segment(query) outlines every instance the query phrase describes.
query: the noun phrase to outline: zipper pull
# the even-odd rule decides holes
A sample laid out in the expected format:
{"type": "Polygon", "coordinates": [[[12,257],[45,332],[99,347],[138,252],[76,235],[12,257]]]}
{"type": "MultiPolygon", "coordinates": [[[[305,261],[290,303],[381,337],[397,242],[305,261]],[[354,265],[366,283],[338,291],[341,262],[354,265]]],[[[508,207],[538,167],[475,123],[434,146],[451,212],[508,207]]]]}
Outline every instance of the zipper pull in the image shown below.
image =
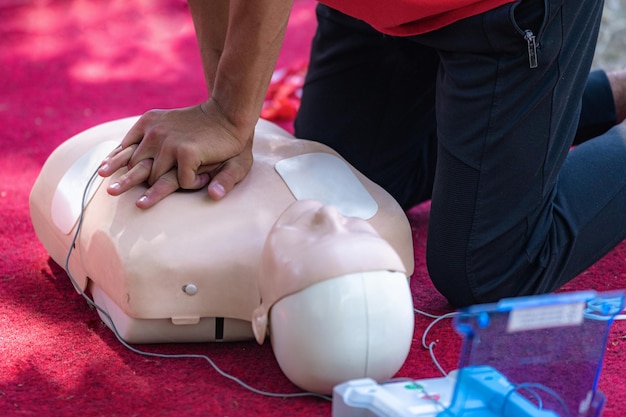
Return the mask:
{"type": "Polygon", "coordinates": [[[538,66],[537,49],[537,45],[535,36],[531,30],[526,30],[524,33],[524,38],[527,42],[528,46],[528,50],[529,64],[530,68],[537,68],[538,66]]]}

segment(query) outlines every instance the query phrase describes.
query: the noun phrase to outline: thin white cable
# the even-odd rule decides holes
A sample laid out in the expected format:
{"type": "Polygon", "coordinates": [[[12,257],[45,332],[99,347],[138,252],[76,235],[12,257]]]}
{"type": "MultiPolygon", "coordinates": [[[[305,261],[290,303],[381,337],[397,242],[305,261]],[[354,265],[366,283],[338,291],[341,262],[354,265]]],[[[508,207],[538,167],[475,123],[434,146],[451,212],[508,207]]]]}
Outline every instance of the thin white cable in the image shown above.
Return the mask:
{"type": "Polygon", "coordinates": [[[448,374],[442,367],[436,357],[434,353],[434,348],[438,342],[434,341],[429,344],[426,343],[426,339],[428,334],[433,327],[439,322],[445,319],[452,318],[458,315],[458,312],[452,312],[439,316],[432,314],[416,309],[414,309],[415,312],[430,318],[435,319],[427,327],[422,335],[422,346],[429,351],[429,353],[434,364],[437,368],[442,374],[442,375],[447,376],[448,374]]]}
{"type": "Polygon", "coordinates": [[[427,317],[435,319],[440,318],[441,316],[426,312],[425,311],[414,308],[414,312],[427,317]]]}

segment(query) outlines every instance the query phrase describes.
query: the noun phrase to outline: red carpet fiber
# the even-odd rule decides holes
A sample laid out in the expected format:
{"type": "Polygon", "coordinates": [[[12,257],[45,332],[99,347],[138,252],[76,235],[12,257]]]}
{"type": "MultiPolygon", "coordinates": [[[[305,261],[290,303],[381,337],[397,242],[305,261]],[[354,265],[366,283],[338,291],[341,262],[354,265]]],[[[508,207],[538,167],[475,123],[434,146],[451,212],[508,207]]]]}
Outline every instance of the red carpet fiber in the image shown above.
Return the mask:
{"type": "MultiPolygon", "coordinates": [[[[204,360],[147,358],[126,350],[76,293],[62,268],[51,262],[35,236],[29,218],[28,194],[45,159],[65,139],[96,124],[141,113],[151,108],[171,108],[196,104],[205,99],[206,93],[193,29],[185,1],[179,0],[49,0],[0,0],[0,412],[0,416],[331,416],[331,403],[317,398],[271,398],[252,393],[218,374],[204,360]]],[[[280,372],[268,343],[262,346],[253,343],[195,344],[141,346],[152,352],[205,354],[212,358],[220,368],[260,390],[283,393],[299,391],[280,372]]],[[[604,417],[625,416],[626,396],[624,362],[626,355],[626,325],[619,321],[612,328],[600,384],[608,399],[604,417]]],[[[416,271],[411,283],[416,307],[439,315],[452,310],[429,283],[424,258],[428,205],[422,205],[409,213],[415,234],[416,271]]],[[[309,41],[315,28],[312,0],[297,0],[278,67],[300,74],[307,57],[309,41]]],[[[605,290],[622,288],[626,282],[626,247],[624,243],[565,288],[605,290]]],[[[421,346],[421,335],[431,320],[417,315],[413,350],[398,376],[420,378],[440,376],[428,353],[421,346]]],[[[456,367],[460,340],[446,320],[436,326],[428,340],[439,340],[435,352],[446,371],[456,367]]],[[[278,110],[267,110],[270,117],[293,117],[287,96],[278,110]]],[[[281,123],[289,128],[290,119],[281,123]]]]}

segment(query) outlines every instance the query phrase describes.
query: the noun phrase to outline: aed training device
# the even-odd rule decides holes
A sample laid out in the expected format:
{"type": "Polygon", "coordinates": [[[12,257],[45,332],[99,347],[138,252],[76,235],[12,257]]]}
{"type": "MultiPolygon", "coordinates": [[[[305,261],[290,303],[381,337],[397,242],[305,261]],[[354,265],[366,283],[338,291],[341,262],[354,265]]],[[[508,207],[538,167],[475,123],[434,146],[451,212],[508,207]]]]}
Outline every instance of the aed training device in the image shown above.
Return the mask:
{"type": "Polygon", "coordinates": [[[606,397],[597,388],[610,326],[614,319],[624,308],[624,291],[599,293],[586,291],[504,299],[497,303],[474,306],[461,310],[454,320],[455,329],[464,337],[460,359],[459,369],[445,377],[419,380],[403,379],[381,384],[367,378],[348,381],[335,387],[333,393],[332,416],[338,417],[601,417],[606,397]]]}

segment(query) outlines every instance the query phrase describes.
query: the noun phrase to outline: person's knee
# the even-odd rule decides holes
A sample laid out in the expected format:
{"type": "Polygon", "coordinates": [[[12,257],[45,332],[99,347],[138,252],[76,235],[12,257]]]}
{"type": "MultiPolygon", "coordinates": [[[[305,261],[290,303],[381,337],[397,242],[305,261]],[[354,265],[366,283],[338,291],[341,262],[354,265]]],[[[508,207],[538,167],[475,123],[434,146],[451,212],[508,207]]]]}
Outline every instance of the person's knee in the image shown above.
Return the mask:
{"type": "Polygon", "coordinates": [[[473,289],[470,286],[468,280],[465,267],[459,262],[451,262],[450,257],[445,254],[438,251],[427,250],[427,257],[426,255],[427,266],[430,278],[435,287],[448,301],[453,307],[462,307],[478,303],[474,293],[473,289]]]}

